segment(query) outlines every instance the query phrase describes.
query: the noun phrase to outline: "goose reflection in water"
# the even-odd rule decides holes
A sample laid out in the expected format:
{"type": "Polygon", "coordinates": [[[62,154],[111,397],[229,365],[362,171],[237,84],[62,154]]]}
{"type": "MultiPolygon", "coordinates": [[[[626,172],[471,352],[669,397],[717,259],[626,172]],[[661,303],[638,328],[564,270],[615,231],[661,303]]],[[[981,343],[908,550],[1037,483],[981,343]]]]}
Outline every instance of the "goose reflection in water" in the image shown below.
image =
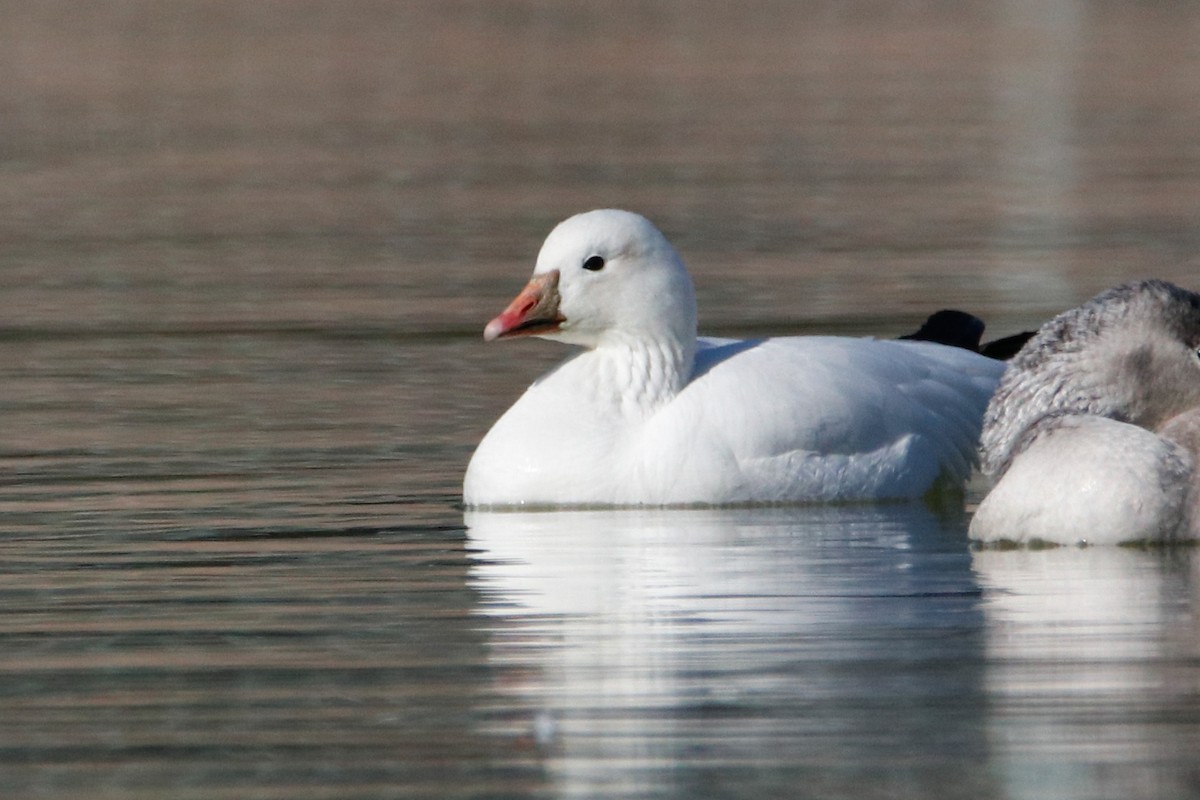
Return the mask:
{"type": "Polygon", "coordinates": [[[734,787],[718,794],[755,797],[808,787],[818,794],[849,796],[1096,797],[1176,796],[1186,787],[1198,737],[1188,718],[1196,688],[1195,551],[1057,550],[1027,552],[968,550],[962,520],[938,518],[921,505],[665,511],[653,510],[467,514],[474,585],[500,705],[484,716],[484,726],[539,759],[556,796],[711,796],[714,786],[734,787]]]}
{"type": "MultiPolygon", "coordinates": [[[[977,760],[984,751],[979,597],[959,524],[950,530],[921,504],[893,506],[770,509],[589,511],[529,513],[467,513],[470,546],[476,549],[471,581],[480,595],[500,691],[511,704],[493,722],[497,730],[535,744],[561,796],[618,796],[648,792],[679,797],[705,796],[713,781],[733,781],[748,798],[793,787],[814,768],[833,768],[825,776],[830,791],[853,793],[886,777],[924,796],[936,790],[950,764],[977,760]]],[[[971,779],[982,792],[991,778],[982,773],[971,779]]]]}
{"type": "Polygon", "coordinates": [[[990,701],[989,741],[998,772],[1005,777],[1008,797],[1113,798],[1194,796],[1197,786],[1194,765],[1200,744],[1195,698],[1200,686],[1196,666],[1200,645],[1195,588],[1200,576],[1200,555],[1194,547],[1148,549],[1065,547],[1041,550],[978,550],[972,564],[984,592],[987,667],[985,689],[990,701]]]}

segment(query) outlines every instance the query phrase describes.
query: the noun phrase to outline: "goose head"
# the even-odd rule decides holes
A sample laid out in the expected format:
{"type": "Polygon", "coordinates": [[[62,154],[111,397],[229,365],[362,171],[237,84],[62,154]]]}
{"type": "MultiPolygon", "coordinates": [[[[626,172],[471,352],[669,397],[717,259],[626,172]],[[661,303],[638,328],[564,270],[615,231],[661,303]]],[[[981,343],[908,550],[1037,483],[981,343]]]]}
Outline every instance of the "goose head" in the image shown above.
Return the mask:
{"type": "Polygon", "coordinates": [[[530,335],[595,349],[611,342],[671,343],[686,349],[693,347],[696,333],[696,309],[692,283],[678,255],[662,233],[644,217],[627,211],[604,209],[575,215],[557,225],[545,240],[537,259],[532,279],[505,310],[488,324],[483,335],[486,341],[530,335]]]}
{"type": "Polygon", "coordinates": [[[980,461],[984,472],[997,477],[1036,432],[1039,425],[1058,416],[1077,414],[1099,415],[1156,431],[1175,416],[1200,405],[1200,295],[1161,280],[1146,280],[1117,286],[1047,322],[1010,362],[985,414],[980,461]]]}

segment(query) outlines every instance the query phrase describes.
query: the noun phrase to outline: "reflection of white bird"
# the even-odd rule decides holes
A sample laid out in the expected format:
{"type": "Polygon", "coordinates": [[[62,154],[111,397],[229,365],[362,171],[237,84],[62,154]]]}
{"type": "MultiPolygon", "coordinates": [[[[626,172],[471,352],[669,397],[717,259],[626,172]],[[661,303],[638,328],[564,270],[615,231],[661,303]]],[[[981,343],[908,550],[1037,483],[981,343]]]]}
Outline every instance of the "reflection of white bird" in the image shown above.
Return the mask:
{"type": "Polygon", "coordinates": [[[485,340],[531,334],[587,348],[535,382],[492,428],[474,453],[464,481],[464,500],[468,506],[541,505],[650,505],[755,503],[912,498],[926,493],[942,478],[959,485],[970,473],[983,410],[1003,365],[961,349],[927,343],[829,337],[798,337],[743,341],[696,338],[696,306],[689,275],[671,245],[649,221],[628,211],[600,210],[571,217],[553,230],[541,250],[532,280],[509,307],[486,326],[485,340]]]}
{"type": "Polygon", "coordinates": [[[1110,547],[1012,550],[978,549],[972,553],[972,566],[983,593],[981,606],[985,616],[985,686],[990,713],[985,720],[993,750],[989,769],[1006,783],[1001,796],[1015,800],[1028,798],[1185,797],[1195,796],[1195,616],[1180,610],[1194,605],[1193,590],[1200,565],[1191,548],[1168,551],[1110,547]]]}
{"type": "MultiPolygon", "coordinates": [[[[912,539],[938,529],[938,520],[922,502],[893,504],[742,509],[591,509],[525,512],[505,511],[467,511],[465,517],[473,552],[480,559],[474,570],[477,583],[502,614],[606,614],[658,619],[663,615],[730,619],[741,632],[751,627],[777,625],[793,630],[816,594],[840,597],[838,609],[878,600],[879,596],[931,590],[908,565],[912,539]],[[862,571],[812,573],[813,559],[829,558],[839,563],[855,552],[862,571]],[[890,583],[876,575],[858,585],[854,580],[875,568],[886,572],[890,583]]],[[[822,624],[829,624],[834,606],[823,607],[822,624]]]]}
{"type": "MultiPolygon", "coordinates": [[[[891,795],[894,791],[862,791],[863,764],[912,764],[932,754],[981,752],[981,611],[967,551],[922,502],[741,509],[596,509],[531,512],[467,511],[470,588],[478,600],[479,629],[488,632],[489,666],[504,709],[490,730],[545,746],[544,768],[557,787],[553,797],[706,797],[715,765],[733,764],[739,793],[754,797],[787,795],[792,786],[780,777],[828,772],[847,781],[821,784],[832,796],[891,795]]],[[[881,780],[895,784],[913,776],[885,770],[881,780]]]]}
{"type": "Polygon", "coordinates": [[[998,481],[978,509],[971,526],[971,537],[981,540],[1111,543],[1197,537],[1195,458],[1200,440],[1200,295],[1161,281],[1143,281],[1114,288],[1046,323],[1009,364],[987,412],[981,447],[983,471],[998,481]]]}

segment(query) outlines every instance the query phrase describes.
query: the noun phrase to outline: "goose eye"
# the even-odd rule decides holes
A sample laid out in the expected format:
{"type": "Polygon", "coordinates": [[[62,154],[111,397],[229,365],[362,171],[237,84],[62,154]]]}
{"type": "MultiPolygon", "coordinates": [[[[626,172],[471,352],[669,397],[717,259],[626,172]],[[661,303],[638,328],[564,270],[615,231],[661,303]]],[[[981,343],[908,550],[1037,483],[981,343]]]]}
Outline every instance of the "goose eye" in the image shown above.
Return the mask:
{"type": "Polygon", "coordinates": [[[600,271],[605,265],[605,260],[602,256],[596,255],[592,255],[585,260],[582,265],[584,269],[591,271],[600,271]]]}

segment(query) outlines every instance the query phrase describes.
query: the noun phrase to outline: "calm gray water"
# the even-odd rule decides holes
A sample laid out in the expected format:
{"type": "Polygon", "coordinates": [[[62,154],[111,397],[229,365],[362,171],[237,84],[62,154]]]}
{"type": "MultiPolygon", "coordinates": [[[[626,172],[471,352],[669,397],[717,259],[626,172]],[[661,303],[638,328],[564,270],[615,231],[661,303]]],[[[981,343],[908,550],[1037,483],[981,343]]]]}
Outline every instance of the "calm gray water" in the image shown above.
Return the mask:
{"type": "Polygon", "coordinates": [[[911,506],[719,511],[467,515],[458,506],[461,475],[474,443],[525,385],[563,354],[543,341],[482,345],[481,327],[524,282],[541,239],[558,218],[597,205],[640,209],[664,227],[696,274],[703,329],[724,334],[827,331],[895,336],[943,305],[983,314],[994,336],[1017,332],[1119,280],[1154,275],[1196,287],[1200,253],[1200,9],[1185,4],[661,2],[103,2],[0,2],[0,371],[5,436],[0,444],[0,795],[6,798],[771,797],[1170,798],[1200,795],[1200,556],[1193,549],[972,552],[965,544],[966,515],[911,506]]]}

